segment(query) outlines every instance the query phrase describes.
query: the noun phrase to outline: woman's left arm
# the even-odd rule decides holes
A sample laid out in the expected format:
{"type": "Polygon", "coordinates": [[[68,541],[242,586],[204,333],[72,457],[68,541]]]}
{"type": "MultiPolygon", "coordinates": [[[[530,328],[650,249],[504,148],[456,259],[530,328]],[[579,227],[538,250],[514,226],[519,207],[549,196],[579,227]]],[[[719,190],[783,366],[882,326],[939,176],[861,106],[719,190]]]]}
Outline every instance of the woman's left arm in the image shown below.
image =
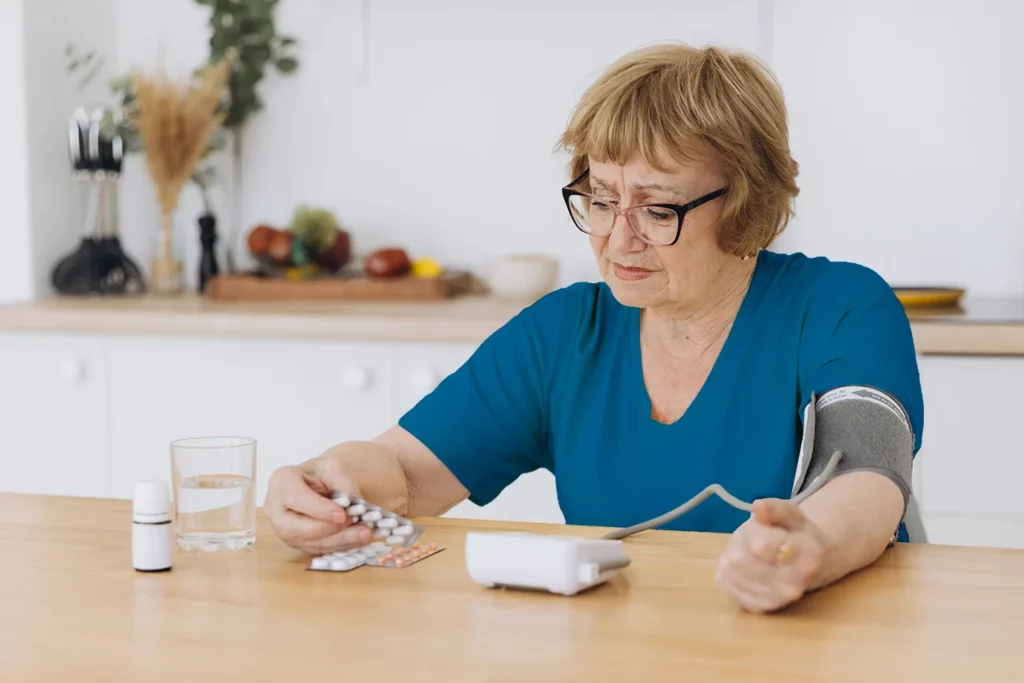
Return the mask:
{"type": "Polygon", "coordinates": [[[799,358],[799,396],[815,398],[815,427],[809,468],[798,483],[805,488],[838,449],[844,455],[831,480],[799,505],[779,499],[758,500],[751,516],[733,534],[718,566],[717,580],[722,589],[750,611],[772,611],[800,599],[807,592],[827,585],[876,561],[896,534],[910,499],[913,457],[922,444],[923,400],[912,332],[905,310],[891,288],[879,275],[860,266],[834,263],[820,269],[820,277],[808,285],[810,293],[802,324],[799,358]]]}
{"type": "Polygon", "coordinates": [[[816,571],[809,577],[806,589],[813,590],[832,583],[852,572],[867,566],[875,561],[889,545],[904,513],[904,498],[899,488],[888,478],[875,472],[859,471],[835,478],[799,505],[799,512],[821,535],[825,548],[816,571]]]}
{"type": "Polygon", "coordinates": [[[833,453],[840,451],[843,456],[832,479],[799,504],[787,500],[765,499],[755,502],[752,517],[737,529],[720,561],[717,578],[720,586],[745,608],[754,611],[772,611],[801,598],[805,592],[822,587],[876,561],[896,535],[910,498],[914,438],[907,415],[900,404],[884,393],[866,386],[826,393],[816,401],[813,448],[805,477],[801,477],[803,489],[825,472],[833,453]]]}

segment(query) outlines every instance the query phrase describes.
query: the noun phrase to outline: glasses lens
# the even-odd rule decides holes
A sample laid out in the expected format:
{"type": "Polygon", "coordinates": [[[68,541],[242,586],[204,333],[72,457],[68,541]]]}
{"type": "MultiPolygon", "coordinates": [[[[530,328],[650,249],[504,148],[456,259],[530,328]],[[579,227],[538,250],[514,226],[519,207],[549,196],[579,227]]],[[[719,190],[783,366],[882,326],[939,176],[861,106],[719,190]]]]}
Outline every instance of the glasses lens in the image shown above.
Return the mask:
{"type": "Polygon", "coordinates": [[[601,235],[608,234],[612,227],[615,215],[614,211],[608,203],[577,195],[572,195],[569,200],[569,209],[573,220],[580,230],[590,234],[601,235]]]}
{"type": "Polygon", "coordinates": [[[633,225],[642,236],[646,240],[653,244],[669,244],[675,239],[677,230],[680,222],[678,213],[674,210],[660,207],[648,206],[637,207],[637,208],[630,212],[629,217],[633,225]]]}

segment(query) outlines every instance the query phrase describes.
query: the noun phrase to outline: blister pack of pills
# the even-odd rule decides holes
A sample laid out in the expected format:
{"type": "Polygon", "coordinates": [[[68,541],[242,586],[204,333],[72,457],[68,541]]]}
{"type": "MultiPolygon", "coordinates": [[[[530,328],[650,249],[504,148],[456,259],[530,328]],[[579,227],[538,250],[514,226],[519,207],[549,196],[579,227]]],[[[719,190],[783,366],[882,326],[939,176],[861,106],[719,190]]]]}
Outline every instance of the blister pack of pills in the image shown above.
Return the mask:
{"type": "Polygon", "coordinates": [[[376,554],[364,562],[369,566],[392,568],[403,568],[444,550],[444,548],[435,543],[423,544],[415,543],[407,548],[395,548],[381,554],[376,554]]]}
{"type": "Polygon", "coordinates": [[[373,530],[373,539],[382,541],[388,545],[411,546],[423,533],[423,528],[407,519],[364,500],[344,493],[335,493],[331,499],[345,509],[347,514],[353,523],[361,523],[373,530]]]}
{"type": "Polygon", "coordinates": [[[360,523],[373,529],[373,538],[377,540],[364,547],[327,554],[313,559],[308,569],[323,571],[346,572],[362,566],[393,568],[403,568],[444,550],[437,543],[421,544],[416,542],[424,531],[422,527],[401,516],[372,504],[360,498],[337,492],[331,499],[344,508],[353,524],[360,523]]]}

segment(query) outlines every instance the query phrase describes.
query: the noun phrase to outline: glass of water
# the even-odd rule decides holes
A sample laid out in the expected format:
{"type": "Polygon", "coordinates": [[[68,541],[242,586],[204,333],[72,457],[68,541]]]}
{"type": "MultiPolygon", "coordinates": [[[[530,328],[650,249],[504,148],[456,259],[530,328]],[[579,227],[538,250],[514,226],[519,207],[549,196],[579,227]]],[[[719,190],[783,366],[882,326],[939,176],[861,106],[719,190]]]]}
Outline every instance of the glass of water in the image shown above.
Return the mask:
{"type": "Polygon", "coordinates": [[[255,540],[255,487],[257,452],[256,439],[241,437],[199,437],[178,440],[171,443],[172,482],[174,493],[174,528],[178,546],[184,550],[216,551],[223,548],[233,550],[252,546],[255,540]]]}

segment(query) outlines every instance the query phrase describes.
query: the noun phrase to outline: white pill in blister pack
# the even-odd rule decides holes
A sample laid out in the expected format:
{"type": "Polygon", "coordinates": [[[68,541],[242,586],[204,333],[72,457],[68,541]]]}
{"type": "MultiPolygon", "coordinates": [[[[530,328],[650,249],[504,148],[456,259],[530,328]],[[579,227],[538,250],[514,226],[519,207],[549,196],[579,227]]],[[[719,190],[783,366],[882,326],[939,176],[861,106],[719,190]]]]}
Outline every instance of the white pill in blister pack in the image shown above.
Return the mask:
{"type": "Polygon", "coordinates": [[[377,542],[361,548],[332,553],[319,557],[313,558],[308,569],[325,571],[342,572],[348,571],[362,566],[372,559],[390,552],[390,548],[385,543],[377,542]]]}
{"type": "Polygon", "coordinates": [[[339,505],[345,508],[350,520],[353,524],[360,523],[374,530],[373,539],[386,539],[385,543],[409,546],[418,539],[423,532],[423,528],[409,520],[360,498],[343,492],[335,492],[331,498],[339,505]]]}

